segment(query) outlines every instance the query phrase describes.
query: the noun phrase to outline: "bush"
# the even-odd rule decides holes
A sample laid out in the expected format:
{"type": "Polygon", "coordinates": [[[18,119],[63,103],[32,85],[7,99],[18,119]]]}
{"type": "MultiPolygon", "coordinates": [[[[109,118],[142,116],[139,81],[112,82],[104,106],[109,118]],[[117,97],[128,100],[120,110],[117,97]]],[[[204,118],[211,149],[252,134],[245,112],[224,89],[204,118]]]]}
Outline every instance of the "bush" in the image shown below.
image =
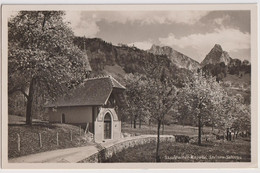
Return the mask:
{"type": "Polygon", "coordinates": [[[216,140],[224,140],[225,138],[225,136],[224,135],[220,135],[216,134],[216,140]]]}
{"type": "Polygon", "coordinates": [[[181,135],[175,135],[175,138],[176,142],[185,143],[189,143],[190,139],[190,137],[189,136],[181,135]]]}

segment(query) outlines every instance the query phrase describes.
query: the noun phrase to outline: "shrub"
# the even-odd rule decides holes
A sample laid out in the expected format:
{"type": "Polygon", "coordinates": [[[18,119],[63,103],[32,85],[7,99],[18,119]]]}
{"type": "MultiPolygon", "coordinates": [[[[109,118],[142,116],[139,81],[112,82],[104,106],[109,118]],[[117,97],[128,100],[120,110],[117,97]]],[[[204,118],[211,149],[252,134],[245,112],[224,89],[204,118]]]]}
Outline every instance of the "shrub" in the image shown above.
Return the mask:
{"type": "Polygon", "coordinates": [[[190,137],[189,136],[181,135],[175,135],[175,138],[176,142],[185,143],[189,143],[190,137]]]}

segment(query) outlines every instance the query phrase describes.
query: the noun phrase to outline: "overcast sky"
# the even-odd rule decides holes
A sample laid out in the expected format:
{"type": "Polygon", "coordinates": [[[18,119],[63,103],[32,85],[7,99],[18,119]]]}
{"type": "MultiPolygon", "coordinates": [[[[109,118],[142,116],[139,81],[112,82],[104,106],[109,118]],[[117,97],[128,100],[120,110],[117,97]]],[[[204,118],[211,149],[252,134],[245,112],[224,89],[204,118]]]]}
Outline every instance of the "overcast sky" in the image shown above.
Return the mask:
{"type": "Polygon", "coordinates": [[[101,38],[106,41],[116,45],[122,43],[130,45],[134,45],[139,48],[145,50],[150,48],[152,44],[163,45],[169,46],[179,51],[200,62],[204,59],[207,54],[215,44],[220,44],[224,50],[228,51],[228,52],[232,58],[246,59],[250,60],[250,11],[155,11],[146,12],[140,11],[100,11],[96,12],[80,11],[67,11],[66,20],[71,22],[71,26],[76,36],[84,36],[92,38],[97,37],[101,38]]]}
{"type": "Polygon", "coordinates": [[[122,43],[130,45],[134,45],[139,48],[146,50],[150,48],[152,44],[163,45],[169,46],[179,51],[200,62],[204,59],[207,54],[215,44],[220,44],[224,50],[228,52],[232,58],[246,59],[250,61],[250,11],[187,11],[104,11],[91,12],[87,11],[67,11],[65,19],[71,22],[71,26],[76,36],[84,36],[92,38],[97,37],[101,38],[106,41],[116,45],[122,43]]]}

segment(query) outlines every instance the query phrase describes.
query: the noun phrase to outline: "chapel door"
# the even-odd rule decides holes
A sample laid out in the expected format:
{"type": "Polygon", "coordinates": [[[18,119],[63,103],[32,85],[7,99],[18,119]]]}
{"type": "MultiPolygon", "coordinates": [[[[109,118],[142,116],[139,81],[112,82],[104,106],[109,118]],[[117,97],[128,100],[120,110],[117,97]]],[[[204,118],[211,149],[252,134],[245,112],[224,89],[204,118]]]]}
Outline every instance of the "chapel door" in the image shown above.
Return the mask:
{"type": "Polygon", "coordinates": [[[61,123],[65,123],[65,114],[62,114],[62,118],[61,123]]]}
{"type": "Polygon", "coordinates": [[[111,115],[108,113],[107,113],[104,118],[104,139],[111,139],[111,115]]]}

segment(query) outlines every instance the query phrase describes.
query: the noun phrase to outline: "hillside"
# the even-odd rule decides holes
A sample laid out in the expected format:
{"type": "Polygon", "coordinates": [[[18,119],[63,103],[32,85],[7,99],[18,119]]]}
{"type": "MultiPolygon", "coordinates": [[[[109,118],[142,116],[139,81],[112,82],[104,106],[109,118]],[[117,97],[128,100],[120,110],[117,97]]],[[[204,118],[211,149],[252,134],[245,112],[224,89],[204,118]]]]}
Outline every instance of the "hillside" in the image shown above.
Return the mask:
{"type": "Polygon", "coordinates": [[[247,73],[242,76],[227,74],[225,78],[223,78],[223,82],[221,82],[221,84],[226,90],[229,95],[234,95],[239,94],[243,96],[245,104],[250,104],[251,100],[251,75],[247,73]]]}
{"type": "Polygon", "coordinates": [[[93,145],[93,141],[92,143],[90,134],[85,135],[82,128],[81,137],[79,131],[80,128],[77,126],[66,124],[51,124],[47,122],[33,119],[33,126],[25,125],[25,118],[19,116],[9,115],[8,130],[8,158],[12,158],[42,152],[59,149],[75,147],[89,145],[93,145]],[[18,133],[20,137],[20,151],[18,151],[18,133]],[[42,145],[40,148],[39,133],[41,134],[42,145]],[[57,132],[59,133],[58,135],[59,145],[57,145],[57,132]],[[71,132],[72,134],[72,142],[71,139],[71,132]]]}
{"type": "Polygon", "coordinates": [[[196,69],[200,68],[200,64],[196,61],[189,57],[175,50],[170,47],[166,46],[160,47],[161,46],[152,45],[152,47],[147,51],[149,52],[158,55],[166,55],[173,63],[174,64],[178,66],[179,68],[183,68],[194,71],[194,70],[198,70],[196,69]]]}
{"type": "Polygon", "coordinates": [[[178,52],[171,48],[166,46],[162,47],[154,45],[147,51],[141,50],[135,47],[131,47],[121,44],[119,47],[106,42],[104,40],[97,38],[92,39],[88,38],[76,37],[74,43],[81,49],[87,53],[92,69],[92,77],[103,75],[111,75],[123,84],[124,84],[124,76],[129,73],[149,74],[148,68],[158,61],[163,62],[165,67],[168,71],[167,75],[174,79],[176,87],[182,87],[186,81],[190,79],[193,71],[202,66],[203,70],[207,72],[209,75],[216,76],[217,81],[221,81],[229,93],[237,94],[238,93],[244,96],[247,103],[250,103],[250,82],[243,82],[245,81],[249,81],[251,72],[251,64],[247,61],[241,61],[237,59],[232,59],[227,52],[222,49],[221,45],[216,44],[210,51],[202,62],[201,64],[179,52],[178,52]],[[247,78],[238,85],[236,82],[237,78],[247,78]],[[245,88],[241,88],[241,86],[245,86],[245,88]]]}
{"type": "Polygon", "coordinates": [[[109,74],[113,74],[116,79],[123,83],[122,79],[126,74],[131,73],[136,74],[134,73],[149,75],[150,73],[149,69],[157,63],[162,63],[164,67],[167,71],[167,75],[175,80],[175,86],[179,87],[183,86],[184,82],[191,76],[191,71],[187,69],[179,67],[169,59],[167,55],[164,54],[158,55],[139,49],[135,47],[131,47],[124,45],[116,46],[106,42],[98,38],[94,38],[92,39],[88,38],[76,37],[74,43],[81,49],[87,53],[92,69],[92,76],[105,75],[109,74]],[[85,48],[83,47],[85,43],[85,48]]]}

